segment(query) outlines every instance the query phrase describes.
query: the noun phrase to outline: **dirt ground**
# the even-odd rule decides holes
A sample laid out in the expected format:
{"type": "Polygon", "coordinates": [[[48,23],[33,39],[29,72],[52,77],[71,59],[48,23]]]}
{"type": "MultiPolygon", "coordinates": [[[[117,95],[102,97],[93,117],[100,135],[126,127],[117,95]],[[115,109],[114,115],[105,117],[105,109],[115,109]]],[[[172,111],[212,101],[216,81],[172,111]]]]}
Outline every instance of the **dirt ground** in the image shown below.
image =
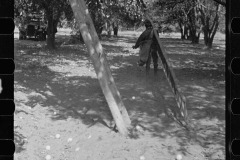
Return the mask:
{"type": "Polygon", "coordinates": [[[179,40],[179,34],[165,34],[160,36],[168,56],[168,60],[174,71],[177,85],[182,94],[186,97],[188,112],[191,122],[197,126],[195,131],[188,131],[174,120],[174,116],[179,114],[179,110],[161,66],[160,61],[158,75],[154,76],[152,68],[149,76],[145,76],[145,67],[137,67],[138,55],[138,49],[134,51],[131,47],[135,42],[139,33],[129,32],[121,32],[119,37],[107,38],[103,37],[102,44],[111,68],[113,76],[124,102],[135,130],[131,137],[126,138],[111,129],[114,124],[111,114],[100,87],[93,67],[84,44],[69,44],[63,45],[63,42],[69,40],[68,32],[59,31],[56,38],[57,50],[53,51],[47,50],[44,42],[29,40],[19,40],[15,34],[15,61],[16,65],[15,76],[15,98],[16,110],[14,116],[15,143],[16,145],[15,160],[42,160],[46,159],[59,160],[174,160],[177,154],[182,154],[182,160],[220,160],[225,159],[225,36],[220,34],[216,36],[212,50],[205,50],[202,39],[198,45],[193,45],[188,41],[179,40]]]}

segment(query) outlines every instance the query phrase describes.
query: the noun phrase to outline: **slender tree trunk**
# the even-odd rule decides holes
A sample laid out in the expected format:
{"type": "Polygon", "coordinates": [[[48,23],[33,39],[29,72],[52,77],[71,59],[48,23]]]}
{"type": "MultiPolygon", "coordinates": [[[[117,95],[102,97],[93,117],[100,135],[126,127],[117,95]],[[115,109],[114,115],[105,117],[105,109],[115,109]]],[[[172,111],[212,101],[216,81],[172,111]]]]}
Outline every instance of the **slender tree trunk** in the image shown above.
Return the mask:
{"type": "Polygon", "coordinates": [[[120,133],[124,135],[127,135],[128,133],[126,125],[130,120],[126,111],[125,107],[120,105],[122,101],[121,100],[120,94],[118,91],[113,78],[111,74],[110,69],[106,62],[105,54],[103,53],[101,44],[100,43],[94,26],[85,3],[83,0],[70,0],[70,3],[74,13],[77,21],[80,27],[81,32],[86,45],[93,63],[98,79],[101,87],[109,106],[111,112],[115,121],[117,127],[120,133]],[[125,113],[124,118],[121,116],[125,113]],[[129,120],[125,120],[126,116],[129,120]],[[120,109],[123,113],[121,114],[120,109]],[[124,109],[125,109],[125,112],[123,112],[124,109]],[[124,107],[123,109],[120,107],[124,107]]]}
{"type": "Polygon", "coordinates": [[[204,42],[205,46],[208,46],[210,36],[211,32],[209,28],[209,24],[210,18],[207,16],[202,12],[202,16],[204,17],[201,17],[203,26],[202,31],[203,29],[204,37],[204,42]]]}
{"type": "Polygon", "coordinates": [[[48,23],[47,32],[47,47],[50,49],[55,49],[55,36],[53,22],[53,17],[52,13],[47,12],[48,23]]]}
{"type": "Polygon", "coordinates": [[[208,48],[212,48],[212,46],[213,40],[217,30],[219,23],[220,22],[216,22],[216,25],[214,26],[214,30],[212,34],[209,38],[207,45],[208,48]]]}
{"type": "Polygon", "coordinates": [[[186,24],[184,24],[184,35],[183,35],[185,40],[186,39],[187,39],[188,32],[187,34],[188,30],[186,24]]]}
{"type": "Polygon", "coordinates": [[[207,46],[209,38],[208,37],[208,32],[209,34],[208,29],[206,25],[203,30],[204,36],[204,44],[207,46]],[[205,27],[206,27],[206,28],[205,29],[205,27]]]}
{"type": "Polygon", "coordinates": [[[114,35],[117,36],[118,36],[118,27],[114,28],[114,35]]]}
{"type": "Polygon", "coordinates": [[[185,39],[184,30],[184,24],[183,26],[181,22],[178,22],[180,29],[181,35],[181,39],[184,40],[185,39]]]}
{"type": "MultiPolygon", "coordinates": [[[[118,36],[118,27],[119,29],[118,23],[117,25],[115,21],[112,26],[114,32],[114,36],[118,36]]],[[[135,24],[134,26],[134,31],[135,29],[135,24]]]]}
{"type": "Polygon", "coordinates": [[[192,39],[191,32],[191,30],[189,28],[187,31],[187,39],[190,40],[192,39]]]}
{"type": "Polygon", "coordinates": [[[212,46],[213,40],[217,30],[219,23],[219,19],[217,11],[219,10],[219,4],[216,8],[216,14],[214,18],[214,20],[212,26],[210,26],[210,17],[204,14],[204,12],[202,9],[201,12],[203,17],[202,18],[202,23],[204,24],[203,28],[204,36],[204,43],[206,47],[207,45],[207,48],[212,48],[212,46]]]}
{"type": "Polygon", "coordinates": [[[110,38],[111,34],[111,24],[109,20],[106,22],[107,32],[107,33],[110,38]]]}

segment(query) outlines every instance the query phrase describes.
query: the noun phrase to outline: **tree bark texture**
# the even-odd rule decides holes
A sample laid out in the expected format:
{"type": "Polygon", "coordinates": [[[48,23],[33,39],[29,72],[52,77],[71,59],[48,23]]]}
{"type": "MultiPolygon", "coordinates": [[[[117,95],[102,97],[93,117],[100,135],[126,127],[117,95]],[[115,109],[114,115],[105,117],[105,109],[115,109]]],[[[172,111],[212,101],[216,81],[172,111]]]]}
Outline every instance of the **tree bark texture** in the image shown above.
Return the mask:
{"type": "Polygon", "coordinates": [[[118,129],[121,134],[126,135],[128,134],[127,125],[128,124],[130,123],[130,119],[125,108],[121,99],[119,91],[118,91],[106,60],[105,54],[103,53],[102,46],[100,43],[94,26],[85,3],[83,0],[69,0],[70,3],[74,13],[76,19],[79,25],[81,33],[88,50],[91,59],[92,59],[95,70],[101,87],[104,95],[106,99],[115,122],[118,129]],[[122,115],[121,113],[120,111],[122,111],[122,115]],[[123,113],[123,118],[122,116],[123,113]]]}

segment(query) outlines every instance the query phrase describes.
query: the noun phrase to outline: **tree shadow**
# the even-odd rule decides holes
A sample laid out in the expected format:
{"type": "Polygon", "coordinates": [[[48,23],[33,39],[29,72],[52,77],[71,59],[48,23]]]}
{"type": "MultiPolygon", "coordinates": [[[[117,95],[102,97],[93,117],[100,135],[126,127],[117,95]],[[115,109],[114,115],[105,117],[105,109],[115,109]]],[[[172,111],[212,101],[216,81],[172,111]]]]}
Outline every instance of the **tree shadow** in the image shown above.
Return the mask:
{"type": "MultiPolygon", "coordinates": [[[[180,131],[171,132],[172,136],[181,138],[179,144],[183,146],[189,143],[189,139],[193,143],[197,143],[205,148],[212,144],[224,146],[224,137],[218,138],[214,137],[210,134],[204,136],[204,132],[210,131],[220,134],[224,130],[219,130],[220,126],[223,127],[225,118],[224,113],[225,113],[224,102],[225,98],[224,93],[224,84],[219,82],[224,81],[224,65],[216,65],[220,59],[220,61],[224,61],[224,56],[218,57],[211,56],[212,63],[207,65],[207,58],[200,54],[196,54],[195,59],[197,63],[193,66],[187,64],[183,64],[179,59],[175,61],[182,65],[174,67],[176,81],[181,91],[187,98],[187,104],[189,111],[190,118],[198,122],[197,124],[201,126],[196,131],[188,131],[181,128],[180,131]],[[214,118],[221,122],[221,124],[216,123],[215,127],[213,124],[214,118]],[[198,131],[200,135],[195,136],[198,131]],[[204,122],[204,119],[208,119],[209,120],[204,122]],[[207,142],[211,140],[211,144],[207,142]],[[215,139],[213,142],[211,139],[215,139]]],[[[171,90],[162,70],[160,69],[157,78],[152,75],[146,77],[143,66],[142,68],[133,65],[137,58],[137,54],[133,55],[129,52],[130,55],[124,57],[120,60],[117,58],[109,58],[111,62],[117,62],[122,65],[113,67],[112,71],[116,82],[117,83],[121,93],[126,97],[124,102],[129,112],[141,112],[145,113],[150,117],[157,117],[156,112],[161,115],[163,113],[168,117],[166,121],[162,120],[162,124],[153,125],[155,121],[151,119],[138,120],[137,116],[131,116],[132,120],[133,126],[147,121],[149,127],[142,127],[154,136],[165,138],[164,134],[172,124],[176,122],[175,118],[179,117],[179,110],[176,102],[171,92],[171,90]],[[133,103],[130,96],[135,95],[145,95],[149,98],[144,98],[150,100],[153,98],[146,93],[156,92],[154,88],[160,88],[158,92],[166,97],[170,95],[171,98],[159,98],[155,97],[155,104],[148,103],[148,105],[142,105],[147,101],[144,100],[133,103]],[[156,102],[156,98],[161,100],[156,102]],[[139,77],[139,81],[135,80],[139,77]]],[[[201,47],[197,48],[192,46],[196,52],[201,52],[201,47]]],[[[175,42],[182,44],[178,39],[173,39],[173,43],[171,41],[171,45],[175,42]]],[[[169,57],[177,59],[176,54],[167,56],[169,57]]],[[[135,134],[131,138],[139,138],[139,134],[135,134]]],[[[187,153],[187,149],[182,148],[182,152],[187,153]]],[[[176,47],[174,52],[178,52],[178,47],[176,47]]],[[[183,54],[179,56],[190,56],[183,54]]],[[[163,43],[167,43],[164,38],[163,43]]],[[[189,46],[193,44],[185,43],[189,46]]],[[[216,52],[219,50],[215,50],[212,52],[216,52]]],[[[209,53],[207,50],[205,54],[209,53]]],[[[172,39],[166,39],[170,41],[172,39]]]]}
{"type": "MultiPolygon", "coordinates": [[[[19,153],[25,150],[27,149],[24,147],[25,142],[26,143],[24,139],[27,138],[18,132],[16,131],[14,133],[14,137],[15,149],[15,153],[19,153]]],[[[16,127],[14,128],[16,129],[16,127]]]]}
{"type": "MultiPolygon", "coordinates": [[[[202,70],[202,68],[193,68],[186,63],[184,68],[178,67],[174,68],[177,84],[181,92],[187,99],[187,104],[190,118],[200,126],[197,131],[189,131],[180,126],[174,118],[179,118],[179,110],[163,71],[160,63],[158,74],[154,77],[152,69],[149,75],[145,75],[145,67],[137,67],[136,63],[138,59],[137,53],[127,47],[121,46],[124,44],[133,45],[137,38],[126,38],[125,36],[106,40],[103,39],[103,47],[105,52],[114,78],[128,112],[134,128],[130,132],[131,139],[139,139],[145,134],[163,139],[177,139],[179,146],[184,146],[180,149],[185,155],[189,151],[183,147],[191,143],[198,143],[203,147],[208,147],[207,141],[214,138],[211,143],[224,146],[224,139],[212,137],[212,134],[203,134],[207,131],[214,130],[218,133],[217,129],[214,125],[206,125],[214,118],[221,122],[224,121],[224,93],[221,87],[214,85],[216,81],[220,81],[224,80],[224,76],[217,77],[225,72],[221,67],[217,65],[217,70],[212,69],[214,66],[209,66],[210,70],[202,70]],[[140,125],[141,131],[135,128],[140,125]],[[214,79],[210,82],[211,78],[210,73],[214,79]],[[209,129],[210,126],[214,129],[209,129]]],[[[38,102],[43,107],[48,107],[50,113],[55,112],[57,114],[51,114],[52,121],[65,120],[69,117],[80,121],[89,127],[91,127],[97,123],[100,123],[112,130],[114,123],[109,109],[95,74],[84,74],[93,68],[86,50],[83,44],[72,46],[59,46],[59,57],[52,53],[41,57],[39,54],[41,48],[35,49],[37,54],[33,55],[34,48],[27,54],[22,55],[20,51],[25,52],[25,46],[17,45],[16,55],[17,65],[15,80],[17,84],[35,93],[29,95],[26,104],[34,108],[38,102]],[[83,66],[82,70],[74,71],[76,66],[83,66]]],[[[177,62],[182,64],[183,62],[172,55],[171,59],[175,57],[177,62]]],[[[173,39],[173,42],[181,43],[173,39]]],[[[217,125],[222,125],[222,123],[217,123],[217,125]]]]}

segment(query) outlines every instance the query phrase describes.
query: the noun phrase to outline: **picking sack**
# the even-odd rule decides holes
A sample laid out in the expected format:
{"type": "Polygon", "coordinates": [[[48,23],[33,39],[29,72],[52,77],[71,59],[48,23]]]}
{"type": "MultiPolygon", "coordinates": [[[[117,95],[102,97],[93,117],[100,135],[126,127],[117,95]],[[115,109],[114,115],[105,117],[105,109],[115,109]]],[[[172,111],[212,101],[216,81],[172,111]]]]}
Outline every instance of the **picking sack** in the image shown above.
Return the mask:
{"type": "Polygon", "coordinates": [[[151,49],[151,45],[153,41],[152,40],[153,34],[153,30],[152,30],[150,35],[150,39],[148,40],[142,41],[140,45],[139,56],[140,60],[139,61],[140,64],[142,64],[141,66],[145,64],[147,62],[151,49]]]}

